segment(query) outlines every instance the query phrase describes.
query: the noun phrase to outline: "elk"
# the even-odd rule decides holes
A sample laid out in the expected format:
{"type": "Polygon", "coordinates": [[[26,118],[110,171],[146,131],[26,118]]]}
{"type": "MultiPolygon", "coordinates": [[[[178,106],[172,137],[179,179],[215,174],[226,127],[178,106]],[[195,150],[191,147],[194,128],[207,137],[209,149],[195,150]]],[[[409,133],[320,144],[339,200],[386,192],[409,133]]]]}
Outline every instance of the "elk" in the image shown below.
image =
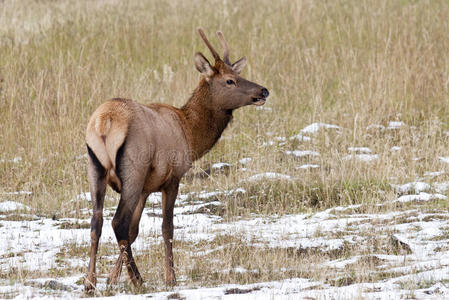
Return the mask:
{"type": "Polygon", "coordinates": [[[96,257],[103,224],[103,210],[105,191],[108,184],[121,195],[118,206],[112,221],[112,226],[117,240],[120,253],[116,263],[108,279],[109,284],[116,284],[120,276],[122,265],[126,266],[130,279],[135,286],[142,285],[142,279],[132,254],[131,246],[138,235],[139,223],[147,198],[152,192],[162,192],[162,231],[165,247],[165,283],[173,286],[176,282],[173,260],[172,246],[173,240],[173,211],[181,178],[191,167],[193,162],[201,157],[213,147],[232,118],[233,110],[248,105],[263,105],[269,94],[267,89],[243,78],[239,75],[246,63],[245,56],[231,64],[229,57],[229,47],[222,33],[216,32],[224,51],[222,60],[206,37],[202,29],[198,27],[198,32],[215,59],[213,67],[202,53],[197,52],[194,57],[195,66],[202,76],[199,84],[187,102],[181,109],[164,104],[140,104],[128,99],[114,98],[107,101],[98,107],[89,120],[86,132],[86,138],[88,157],[88,177],[93,206],[93,215],[91,221],[91,237],[90,260],[85,285],[86,292],[92,291],[96,285],[96,257]]]}

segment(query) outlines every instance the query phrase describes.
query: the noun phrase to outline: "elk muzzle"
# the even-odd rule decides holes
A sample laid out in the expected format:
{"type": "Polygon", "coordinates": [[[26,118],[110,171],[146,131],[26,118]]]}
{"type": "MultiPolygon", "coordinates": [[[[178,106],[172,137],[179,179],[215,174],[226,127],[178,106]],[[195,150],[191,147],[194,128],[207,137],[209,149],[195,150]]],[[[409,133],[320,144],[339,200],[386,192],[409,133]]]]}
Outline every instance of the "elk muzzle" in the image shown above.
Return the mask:
{"type": "Polygon", "coordinates": [[[269,91],[265,88],[261,88],[260,95],[256,97],[253,97],[252,100],[253,104],[259,106],[264,105],[266,101],[266,99],[269,95],[269,91]]]}

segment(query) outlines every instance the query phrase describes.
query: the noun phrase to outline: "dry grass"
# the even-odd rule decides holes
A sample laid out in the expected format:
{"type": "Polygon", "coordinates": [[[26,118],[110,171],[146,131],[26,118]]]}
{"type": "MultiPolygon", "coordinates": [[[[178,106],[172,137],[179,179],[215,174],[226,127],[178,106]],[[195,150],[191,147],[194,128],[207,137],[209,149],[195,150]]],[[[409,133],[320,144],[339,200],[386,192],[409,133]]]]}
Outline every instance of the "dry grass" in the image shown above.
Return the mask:
{"type": "MultiPolygon", "coordinates": [[[[217,1],[26,1],[0,1],[0,161],[0,198],[12,198],[31,206],[34,212],[42,216],[78,216],[81,209],[89,206],[87,202],[68,201],[88,188],[86,174],[84,132],[88,117],[100,103],[111,97],[127,97],[143,103],[160,102],[181,106],[198,83],[199,76],[193,65],[193,54],[199,50],[210,56],[195,31],[201,25],[217,45],[213,32],[221,28],[230,43],[234,59],[246,55],[249,61],[244,76],[269,88],[271,95],[266,105],[271,111],[247,107],[235,112],[234,120],[212,152],[196,163],[194,171],[208,168],[212,162],[222,161],[234,164],[243,157],[253,157],[245,172],[234,166],[229,174],[183,180],[182,192],[243,187],[249,192],[244,196],[219,198],[225,203],[225,216],[247,216],[251,213],[282,214],[356,203],[370,204],[382,202],[392,196],[390,182],[405,182],[423,176],[425,171],[449,170],[437,157],[448,156],[449,104],[449,38],[449,7],[447,2],[431,1],[217,1]],[[289,141],[289,137],[313,121],[341,125],[341,133],[324,132],[309,142],[289,141]],[[371,164],[343,159],[349,146],[367,146],[379,155],[379,160],[371,164]],[[269,171],[288,174],[297,178],[292,182],[247,183],[244,179],[254,174],[269,171]],[[321,155],[317,158],[298,159],[285,155],[284,150],[317,150],[321,155]],[[402,121],[407,125],[398,130],[377,131],[366,129],[371,124],[387,125],[389,121],[402,121]],[[320,168],[307,171],[294,168],[308,161],[319,164],[320,168]],[[277,136],[287,136],[287,144],[263,145],[277,136]],[[20,190],[32,191],[33,195],[5,196],[1,194],[20,190]],[[399,152],[391,152],[391,146],[403,147],[399,152]],[[16,157],[22,157],[20,162],[10,162],[16,157]]],[[[247,269],[260,268],[258,280],[272,280],[278,276],[266,263],[247,258],[268,257],[274,258],[273,269],[299,259],[283,250],[275,253],[260,253],[243,245],[244,249],[224,248],[218,256],[223,257],[223,269],[251,261],[247,269]],[[236,251],[241,254],[242,261],[232,261],[236,251]]],[[[196,283],[195,278],[207,278],[208,283],[233,282],[240,274],[205,274],[207,266],[191,257],[181,268],[196,283]]],[[[162,253],[154,252],[157,258],[143,258],[151,265],[156,261],[162,261],[162,253]]],[[[152,279],[163,270],[148,269],[145,277],[152,279]]],[[[298,269],[290,275],[301,276],[303,271],[298,269]]],[[[365,261],[358,266],[371,266],[373,262],[365,261]]],[[[188,251],[188,244],[177,247],[188,251]]],[[[255,281],[244,277],[240,282],[255,281]]],[[[187,256],[178,255],[180,261],[187,256]]]]}
{"type": "MultiPolygon", "coordinates": [[[[85,153],[83,135],[87,119],[96,106],[110,97],[128,97],[144,103],[160,101],[178,106],[182,105],[198,82],[198,75],[192,64],[193,52],[205,50],[194,29],[201,25],[210,33],[219,28],[225,32],[232,45],[234,57],[245,55],[250,59],[244,76],[268,86],[272,94],[267,105],[274,111],[258,111],[252,106],[236,112],[234,121],[217,147],[196,166],[201,167],[209,161],[236,162],[238,158],[248,156],[256,158],[248,172],[275,171],[300,176],[299,190],[308,186],[318,186],[327,191],[321,200],[325,206],[330,190],[343,190],[343,196],[336,202],[353,203],[372,197],[369,190],[395,176],[400,181],[416,177],[426,170],[442,169],[436,156],[447,154],[444,130],[448,130],[449,60],[445,54],[449,46],[445,33],[449,30],[448,5],[435,2],[420,2],[378,1],[318,3],[314,1],[263,3],[211,2],[192,1],[174,4],[170,2],[132,1],[126,4],[115,1],[43,2],[23,1],[19,3],[2,2],[0,59],[1,93],[0,154],[5,161],[21,156],[21,164],[0,163],[1,187],[2,191],[29,190],[35,193],[25,201],[38,211],[49,215],[57,211],[65,213],[74,209],[66,201],[87,188],[84,160],[76,158],[85,153]],[[341,135],[325,135],[308,145],[289,143],[281,148],[274,146],[263,147],[261,143],[270,139],[269,132],[277,136],[290,136],[309,123],[317,121],[339,124],[343,129],[341,135]],[[320,169],[309,173],[293,169],[295,165],[281,150],[311,148],[321,152],[320,169]],[[341,160],[348,146],[368,146],[381,157],[379,162],[369,166],[341,160]],[[400,120],[413,127],[385,133],[370,132],[365,129],[370,124],[385,124],[391,120],[400,120]],[[362,190],[367,185],[367,197],[344,191],[347,186],[362,190]],[[391,146],[403,146],[400,155],[390,153],[391,146]],[[412,157],[423,157],[424,163],[416,163],[412,157]]],[[[228,178],[195,182],[184,189],[206,186],[223,189],[237,185],[244,175],[236,172],[228,178]]],[[[303,200],[303,194],[294,188],[287,199],[294,202],[303,200]]]]}

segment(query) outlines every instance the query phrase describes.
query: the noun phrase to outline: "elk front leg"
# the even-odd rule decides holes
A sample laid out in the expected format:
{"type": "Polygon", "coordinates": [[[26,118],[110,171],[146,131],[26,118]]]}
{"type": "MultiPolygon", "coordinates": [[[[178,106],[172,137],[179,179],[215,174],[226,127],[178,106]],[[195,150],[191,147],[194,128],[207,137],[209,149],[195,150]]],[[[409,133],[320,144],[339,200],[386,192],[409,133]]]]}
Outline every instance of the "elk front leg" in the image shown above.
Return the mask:
{"type": "Polygon", "coordinates": [[[175,202],[177,196],[179,184],[179,180],[172,180],[162,191],[162,211],[163,217],[162,228],[162,232],[164,240],[166,257],[165,260],[165,281],[166,285],[176,285],[176,279],[174,270],[173,255],[172,249],[173,245],[173,213],[175,202]]]}

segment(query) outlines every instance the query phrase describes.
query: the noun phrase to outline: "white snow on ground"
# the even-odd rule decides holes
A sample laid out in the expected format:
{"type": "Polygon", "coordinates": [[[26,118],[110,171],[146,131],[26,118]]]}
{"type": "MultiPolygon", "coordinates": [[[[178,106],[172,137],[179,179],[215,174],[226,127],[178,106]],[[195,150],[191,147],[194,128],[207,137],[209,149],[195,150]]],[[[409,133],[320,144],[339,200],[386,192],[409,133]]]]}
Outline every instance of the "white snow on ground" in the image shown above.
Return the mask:
{"type": "Polygon", "coordinates": [[[301,130],[301,133],[306,134],[317,134],[320,130],[325,129],[329,129],[340,130],[340,127],[336,125],[329,124],[323,123],[312,123],[301,130]]]}
{"type": "Polygon", "coordinates": [[[434,178],[432,177],[435,177],[446,174],[446,172],[444,171],[428,171],[430,172],[425,172],[424,175],[425,176],[434,178]]]}
{"type": "Polygon", "coordinates": [[[372,129],[383,131],[385,130],[385,126],[378,124],[370,124],[372,125],[368,125],[366,128],[366,130],[374,130],[372,129]]]}
{"type": "Polygon", "coordinates": [[[27,210],[31,209],[29,207],[22,204],[22,203],[11,201],[3,201],[5,202],[0,202],[0,212],[9,212],[19,210],[27,210]]]}
{"type": "MultiPolygon", "coordinates": [[[[181,285],[170,291],[141,295],[119,294],[113,299],[141,299],[151,297],[155,299],[165,299],[174,293],[187,299],[273,299],[298,299],[309,297],[320,299],[350,299],[359,297],[369,299],[390,299],[405,298],[413,294],[415,298],[438,299],[449,297],[449,289],[445,288],[449,277],[449,237],[446,232],[449,227],[449,213],[443,208],[439,211],[431,210],[424,213],[419,207],[403,210],[375,213],[357,213],[363,205],[341,206],[317,212],[277,216],[255,216],[249,219],[225,220],[221,216],[205,213],[211,208],[224,205],[217,196],[247,192],[243,189],[238,188],[233,190],[193,193],[179,196],[175,210],[175,239],[206,244],[221,235],[232,235],[240,239],[250,246],[265,248],[313,249],[313,251],[325,251],[338,250],[348,244],[367,248],[366,252],[382,261],[376,269],[399,274],[376,282],[350,284],[339,287],[305,278],[291,278],[283,280],[242,285],[224,285],[210,288],[198,287],[194,289],[181,285]],[[398,255],[378,253],[370,246],[374,237],[380,241],[387,240],[392,231],[396,239],[407,245],[412,251],[408,254],[398,253],[398,255]],[[427,282],[428,286],[411,290],[406,288],[408,282],[427,282]],[[370,235],[360,234],[367,231],[370,235]]],[[[0,271],[6,274],[15,270],[42,271],[69,265],[87,269],[87,257],[70,259],[61,264],[57,254],[70,245],[88,246],[90,242],[90,229],[62,229],[61,224],[69,222],[83,224],[89,224],[89,215],[82,219],[68,219],[54,220],[33,216],[32,220],[12,221],[0,218],[0,235],[3,239],[0,245],[0,271]]],[[[32,279],[33,285],[0,281],[0,295],[10,295],[20,300],[31,297],[73,299],[83,296],[79,278],[85,274],[72,274],[71,277],[32,279]],[[44,287],[47,283],[61,287],[58,292],[44,287]]],[[[137,254],[147,251],[149,246],[161,242],[161,208],[146,207],[142,216],[139,236],[133,246],[137,254]]],[[[438,193],[425,193],[438,189],[436,184],[429,185],[423,182],[414,182],[395,186],[398,193],[419,193],[399,197],[381,205],[397,202],[420,203],[434,199],[448,200],[446,196],[438,193]]],[[[354,256],[325,261],[322,266],[344,271],[347,266],[355,263],[364,257],[358,254],[354,256]]],[[[101,243],[115,243],[115,238],[110,224],[114,208],[106,208],[101,243]]],[[[0,211],[5,215],[26,211],[26,206],[17,202],[8,201],[0,203],[0,211]]],[[[257,180],[268,178],[282,180],[291,177],[284,174],[274,173],[257,174],[257,180]]],[[[236,265],[234,272],[252,272],[236,265]]],[[[152,202],[160,202],[160,194],[154,194],[152,202]]],[[[197,251],[196,256],[207,255],[206,251],[197,251]]],[[[99,280],[99,287],[105,289],[104,282],[99,280]]]]}
{"type": "MultiPolygon", "coordinates": [[[[227,285],[211,288],[194,288],[179,287],[172,291],[141,295],[119,294],[114,299],[138,299],[150,297],[157,299],[165,299],[175,292],[186,299],[213,299],[217,297],[225,299],[292,299],[308,297],[319,298],[346,298],[361,297],[369,299],[388,299],[403,298],[412,292],[403,289],[401,283],[411,281],[436,281],[430,287],[412,291],[414,296],[435,299],[449,295],[449,291],[441,281],[449,280],[449,252],[434,251],[437,247],[447,244],[447,240],[431,239],[442,234],[440,229],[449,226],[448,218],[428,218],[436,214],[424,214],[416,210],[368,214],[351,213],[351,209],[358,209],[361,205],[331,208],[314,214],[301,214],[281,216],[259,217],[227,223],[220,217],[193,212],[207,205],[222,205],[219,201],[194,205],[176,206],[175,213],[176,238],[192,241],[209,241],[218,235],[229,234],[243,238],[247,243],[259,247],[291,247],[302,249],[311,247],[323,250],[330,249],[339,249],[345,242],[363,245],[365,240],[350,228],[361,228],[377,232],[380,239],[384,239],[386,226],[397,232],[396,237],[409,245],[412,251],[405,260],[403,255],[393,255],[371,254],[385,261],[385,263],[400,266],[388,269],[406,274],[379,282],[354,284],[338,287],[304,278],[292,278],[279,281],[257,283],[245,285],[227,285]],[[406,217],[415,212],[415,216],[406,223],[387,225],[397,218],[406,217]],[[340,230],[347,232],[337,238],[328,238],[331,234],[340,230]],[[382,220],[371,225],[372,220],[382,220]],[[316,236],[316,231],[320,231],[320,236],[316,236]]],[[[56,255],[60,249],[69,243],[80,245],[89,245],[89,229],[58,229],[59,221],[42,219],[37,221],[1,221],[0,234],[6,238],[4,243],[0,244],[0,266],[3,271],[8,271],[12,266],[28,270],[43,270],[58,266],[56,255]]],[[[135,245],[136,251],[148,249],[148,245],[160,241],[160,233],[161,217],[153,216],[161,210],[146,208],[142,217],[141,233],[135,245]]],[[[68,287],[68,291],[60,292],[58,299],[74,299],[82,295],[82,287],[75,283],[82,274],[77,277],[34,280],[42,283],[52,280],[68,287]]],[[[15,285],[0,286],[0,293],[16,293],[19,299],[34,296],[46,297],[46,291],[34,286],[15,285]]],[[[325,265],[339,269],[356,262],[361,256],[357,256],[344,260],[329,261],[325,265]]],[[[114,240],[109,218],[105,224],[101,242],[114,240]]]]}
{"type": "Polygon", "coordinates": [[[299,134],[292,136],[288,139],[293,140],[297,140],[302,142],[303,141],[311,141],[311,138],[308,136],[304,136],[303,134],[299,133],[299,134]]]}
{"type": "Polygon", "coordinates": [[[416,195],[404,195],[395,200],[397,202],[402,202],[421,201],[427,201],[437,199],[446,200],[448,199],[447,196],[441,194],[435,193],[437,194],[430,194],[428,193],[422,192],[416,195]]]}
{"type": "Polygon", "coordinates": [[[293,151],[285,151],[285,154],[290,155],[292,155],[296,157],[316,156],[320,156],[320,154],[318,152],[310,150],[295,150],[293,151]]]}
{"type": "Polygon", "coordinates": [[[20,157],[15,157],[12,159],[0,159],[0,163],[10,162],[13,163],[20,163],[22,161],[22,157],[18,156],[20,157]]]}
{"type": "Polygon", "coordinates": [[[398,129],[404,126],[405,124],[403,122],[399,121],[390,121],[388,124],[387,129],[392,130],[398,129]]]}
{"type": "Polygon", "coordinates": [[[393,151],[399,151],[403,148],[399,146],[393,146],[393,148],[392,146],[390,150],[393,151]]]}
{"type": "Polygon", "coordinates": [[[351,154],[346,156],[345,157],[344,155],[343,160],[351,160],[353,159],[364,162],[371,162],[377,160],[378,160],[379,156],[376,154],[351,154]]]}
{"type": "Polygon", "coordinates": [[[370,148],[366,147],[348,147],[348,151],[351,152],[363,153],[368,154],[372,153],[372,150],[370,148]]]}
{"type": "Polygon", "coordinates": [[[253,160],[251,159],[253,158],[245,157],[247,158],[243,158],[239,160],[239,162],[240,164],[245,165],[253,160]]]}
{"type": "Polygon", "coordinates": [[[300,166],[299,166],[295,169],[312,169],[319,168],[319,165],[315,164],[305,164],[300,166]]]}
{"type": "Polygon", "coordinates": [[[220,163],[214,163],[211,167],[211,169],[215,169],[215,170],[219,169],[217,170],[224,168],[231,167],[232,165],[228,163],[218,162],[220,163]]]}
{"type": "Polygon", "coordinates": [[[28,191],[16,191],[14,192],[6,192],[3,194],[8,195],[32,195],[32,192],[28,191]]]}
{"type": "Polygon", "coordinates": [[[445,163],[449,163],[449,157],[439,157],[440,161],[444,162],[445,163]]]}
{"type": "Polygon", "coordinates": [[[268,179],[271,180],[291,180],[292,178],[291,176],[283,174],[272,172],[265,172],[267,173],[262,173],[254,175],[248,178],[247,181],[256,181],[268,179]]]}
{"type": "Polygon", "coordinates": [[[91,193],[89,192],[79,193],[74,199],[70,200],[73,201],[92,201],[91,198],[91,193]]]}
{"type": "Polygon", "coordinates": [[[449,187],[449,182],[437,182],[432,185],[437,193],[446,193],[448,191],[449,187]]]}
{"type": "Polygon", "coordinates": [[[428,183],[422,182],[412,182],[401,185],[396,185],[392,184],[393,187],[397,193],[402,194],[406,194],[412,192],[418,193],[423,192],[430,191],[431,187],[428,183]]]}

